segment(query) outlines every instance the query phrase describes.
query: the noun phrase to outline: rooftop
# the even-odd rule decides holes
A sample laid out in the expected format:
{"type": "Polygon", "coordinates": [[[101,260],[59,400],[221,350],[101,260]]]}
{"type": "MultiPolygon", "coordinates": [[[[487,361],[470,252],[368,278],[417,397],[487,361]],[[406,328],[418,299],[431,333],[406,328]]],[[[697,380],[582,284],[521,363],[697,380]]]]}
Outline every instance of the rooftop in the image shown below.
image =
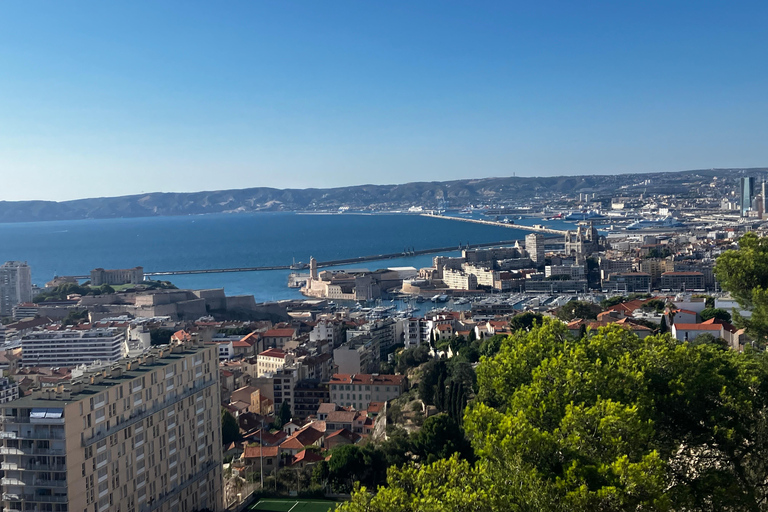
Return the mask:
{"type": "Polygon", "coordinates": [[[83,376],[62,384],[55,388],[45,388],[42,392],[50,392],[47,396],[36,393],[18,399],[13,402],[15,407],[23,408],[30,407],[63,407],[100,393],[112,387],[140,377],[153,370],[167,366],[189,355],[201,352],[209,348],[201,344],[188,343],[174,346],[166,345],[152,347],[146,354],[137,358],[125,358],[97,371],[86,371],[83,376]]]}

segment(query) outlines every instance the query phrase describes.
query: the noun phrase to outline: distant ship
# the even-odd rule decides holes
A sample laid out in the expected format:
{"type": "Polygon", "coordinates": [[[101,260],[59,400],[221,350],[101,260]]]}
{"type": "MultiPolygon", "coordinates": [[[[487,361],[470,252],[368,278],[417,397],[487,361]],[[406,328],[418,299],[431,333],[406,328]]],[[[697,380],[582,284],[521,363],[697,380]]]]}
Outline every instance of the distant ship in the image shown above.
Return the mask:
{"type": "Polygon", "coordinates": [[[652,229],[661,228],[665,228],[684,227],[684,224],[673,217],[668,216],[660,219],[641,219],[629,224],[626,228],[626,230],[652,229]]]}
{"type": "Polygon", "coordinates": [[[603,216],[599,211],[591,210],[586,211],[572,212],[565,216],[565,220],[572,221],[581,221],[600,218],[603,218],[603,216]]]}

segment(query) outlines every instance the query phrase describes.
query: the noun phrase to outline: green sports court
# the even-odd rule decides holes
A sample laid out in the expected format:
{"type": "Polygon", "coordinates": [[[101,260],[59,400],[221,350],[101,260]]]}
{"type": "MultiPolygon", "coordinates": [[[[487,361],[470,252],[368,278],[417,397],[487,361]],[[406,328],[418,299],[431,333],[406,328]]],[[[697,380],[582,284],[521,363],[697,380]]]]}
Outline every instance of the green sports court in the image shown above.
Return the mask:
{"type": "Polygon", "coordinates": [[[278,499],[267,499],[265,498],[250,507],[250,511],[269,512],[327,512],[335,509],[337,502],[332,501],[314,500],[278,499]]]}

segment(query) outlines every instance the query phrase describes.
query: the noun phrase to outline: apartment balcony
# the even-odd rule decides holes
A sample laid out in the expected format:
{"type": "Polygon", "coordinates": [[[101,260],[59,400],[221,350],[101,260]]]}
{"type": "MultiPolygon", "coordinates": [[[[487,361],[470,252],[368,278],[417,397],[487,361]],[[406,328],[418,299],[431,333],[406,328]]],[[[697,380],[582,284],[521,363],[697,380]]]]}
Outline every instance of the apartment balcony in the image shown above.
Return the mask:
{"type": "Polygon", "coordinates": [[[34,456],[58,456],[65,455],[66,451],[63,449],[37,448],[32,447],[24,448],[0,447],[0,455],[34,456]]]}
{"type": "Polygon", "coordinates": [[[83,446],[89,446],[127,427],[135,424],[154,414],[179,402],[184,399],[197,393],[218,383],[218,380],[212,377],[207,381],[197,384],[183,392],[173,396],[151,408],[147,408],[137,413],[121,423],[115,424],[108,428],[104,428],[96,432],[90,438],[86,438],[84,434],[81,442],[83,446]]]}
{"type": "Polygon", "coordinates": [[[53,503],[67,503],[68,499],[66,495],[49,495],[27,494],[21,494],[3,493],[2,497],[3,501],[23,501],[30,502],[53,503]]]}
{"type": "Polygon", "coordinates": [[[45,488],[66,488],[67,486],[66,480],[58,480],[30,478],[23,478],[21,479],[9,477],[0,478],[0,485],[5,486],[21,486],[45,488]]]}
{"type": "Polygon", "coordinates": [[[40,430],[14,431],[10,431],[0,432],[0,439],[8,439],[12,440],[17,439],[34,440],[65,439],[65,435],[63,429],[59,430],[48,430],[38,429],[40,430]]]}

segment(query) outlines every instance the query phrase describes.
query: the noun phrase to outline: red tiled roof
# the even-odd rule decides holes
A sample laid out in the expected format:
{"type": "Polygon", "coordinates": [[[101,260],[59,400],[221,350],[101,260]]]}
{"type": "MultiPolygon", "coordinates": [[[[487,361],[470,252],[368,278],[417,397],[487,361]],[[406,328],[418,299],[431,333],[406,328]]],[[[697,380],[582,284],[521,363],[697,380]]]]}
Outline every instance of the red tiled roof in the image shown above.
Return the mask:
{"type": "Polygon", "coordinates": [[[324,459],[324,457],[313,451],[310,451],[305,449],[296,454],[293,459],[292,464],[295,464],[299,462],[313,463],[318,462],[324,459]]]}
{"type": "Polygon", "coordinates": [[[245,447],[242,458],[247,459],[252,458],[273,457],[277,457],[278,453],[278,446],[264,447],[256,445],[252,445],[245,447]]]}
{"type": "Polygon", "coordinates": [[[294,437],[290,437],[284,441],[280,445],[280,449],[302,449],[305,445],[298,439],[294,437]]]}
{"type": "Polygon", "coordinates": [[[692,323],[675,323],[674,326],[676,330],[685,330],[716,331],[720,331],[724,327],[718,324],[692,323]]]}
{"type": "Polygon", "coordinates": [[[341,437],[347,439],[351,443],[355,443],[360,440],[361,436],[348,430],[348,429],[344,428],[333,432],[326,437],[327,440],[330,440],[336,437],[341,437]]]}
{"type": "Polygon", "coordinates": [[[270,348],[258,354],[260,356],[279,358],[283,358],[287,355],[284,351],[274,348],[270,348]]]}
{"type": "Polygon", "coordinates": [[[257,343],[259,338],[259,333],[255,331],[243,337],[239,342],[243,342],[247,343],[252,346],[253,345],[257,343]]]}
{"type": "Polygon", "coordinates": [[[295,329],[291,328],[279,328],[277,329],[272,329],[268,330],[264,333],[264,337],[293,337],[295,334],[295,329]]]}
{"type": "Polygon", "coordinates": [[[381,374],[377,375],[367,374],[334,374],[330,380],[330,384],[351,384],[374,385],[401,385],[404,379],[404,375],[393,375],[381,374]]]}

